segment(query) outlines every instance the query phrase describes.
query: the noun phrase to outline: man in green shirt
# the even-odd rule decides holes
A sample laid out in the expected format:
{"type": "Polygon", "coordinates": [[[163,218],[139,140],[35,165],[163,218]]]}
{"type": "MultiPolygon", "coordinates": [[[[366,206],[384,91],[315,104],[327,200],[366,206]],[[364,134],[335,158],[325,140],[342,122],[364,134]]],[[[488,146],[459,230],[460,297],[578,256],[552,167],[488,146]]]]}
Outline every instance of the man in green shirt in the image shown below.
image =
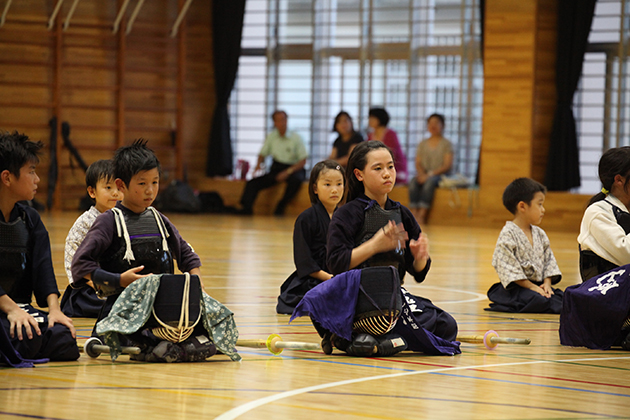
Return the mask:
{"type": "Polygon", "coordinates": [[[253,206],[259,191],[270,187],[278,183],[286,181],[287,186],[283,197],[277,205],[274,214],[283,215],[286,206],[297,193],[305,177],[304,167],[306,162],[307,154],[302,138],[295,132],[287,132],[287,115],[285,111],[276,110],[272,115],[275,128],[267,136],[264,144],[259,154],[254,173],[258,172],[264,165],[264,161],[267,156],[271,156],[273,160],[270,170],[264,175],[248,181],[240,201],[242,208],[239,213],[251,215],[253,211],[253,206]]]}

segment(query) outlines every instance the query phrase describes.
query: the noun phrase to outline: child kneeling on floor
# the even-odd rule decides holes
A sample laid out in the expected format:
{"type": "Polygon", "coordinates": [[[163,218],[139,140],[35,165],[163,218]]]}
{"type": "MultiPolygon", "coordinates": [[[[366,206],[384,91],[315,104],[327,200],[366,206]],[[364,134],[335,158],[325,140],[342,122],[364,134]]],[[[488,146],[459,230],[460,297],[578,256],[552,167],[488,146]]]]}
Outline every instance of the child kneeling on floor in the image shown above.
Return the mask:
{"type": "MultiPolygon", "coordinates": [[[[152,303],[158,297],[155,275],[174,273],[173,259],[177,260],[178,268],[183,272],[200,279],[200,258],[168,219],[151,206],[159,190],[160,164],[153,151],[146,146],[146,140],[137,140],[131,145],[118,149],[113,159],[117,187],[123,194],[123,199],[114,208],[99,215],[76,252],[72,262],[72,275],[75,280],[84,278],[93,282],[98,294],[107,297],[92,335],[102,335],[109,347],[118,348],[120,344],[141,346],[142,353],[132,359],[151,361],[190,361],[201,360],[214,355],[217,349],[234,360],[241,360],[234,348],[238,335],[232,312],[202,291],[203,322],[198,322],[190,336],[184,335],[170,340],[155,334],[153,328],[143,327],[148,318],[146,303],[152,303]]],[[[181,286],[188,290],[196,286],[184,286],[184,278],[180,275],[179,280],[181,286]]],[[[118,356],[114,350],[112,358],[118,356]]]]}
{"type": "Polygon", "coordinates": [[[491,303],[486,310],[519,313],[560,313],[562,308],[563,290],[552,288],[552,284],[557,284],[561,279],[561,274],[550,246],[549,240],[543,229],[536,226],[541,222],[545,212],[543,205],[547,189],[541,184],[529,178],[518,178],[507,186],[503,195],[503,204],[514,216],[513,221],[507,221],[498,238],[493,256],[492,263],[501,281],[491,286],[487,293],[491,303]]]}

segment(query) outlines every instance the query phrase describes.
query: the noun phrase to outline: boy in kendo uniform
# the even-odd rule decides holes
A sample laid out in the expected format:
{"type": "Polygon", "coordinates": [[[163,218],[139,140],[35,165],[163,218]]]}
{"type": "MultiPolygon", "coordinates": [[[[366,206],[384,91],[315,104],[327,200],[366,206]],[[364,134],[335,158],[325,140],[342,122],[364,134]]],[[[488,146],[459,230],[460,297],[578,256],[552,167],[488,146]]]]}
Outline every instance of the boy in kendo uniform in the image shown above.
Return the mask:
{"type": "MultiPolygon", "coordinates": [[[[200,277],[201,260],[169,220],[151,206],[159,190],[160,164],[153,151],[146,146],[146,141],[141,139],[116,151],[113,162],[117,188],[123,193],[123,198],[114,208],[99,215],[76,252],[72,262],[72,275],[74,279],[92,280],[98,294],[107,299],[98,318],[99,322],[108,315],[121,292],[133,282],[150,274],[174,274],[173,258],[177,261],[180,270],[200,277]]],[[[206,335],[200,323],[196,326],[194,335],[182,343],[174,343],[160,340],[146,328],[128,337],[132,344],[140,346],[144,351],[138,356],[132,355],[132,359],[151,361],[184,361],[203,360],[217,352],[211,340],[196,341],[198,337],[206,335]]],[[[96,327],[92,335],[97,336],[96,327]]]]}
{"type": "Polygon", "coordinates": [[[61,312],[59,304],[59,293],[52,264],[49,235],[38,213],[33,208],[18,202],[34,198],[39,180],[34,168],[39,162],[38,153],[44,145],[40,142],[31,142],[26,135],[15,133],[0,133],[0,329],[0,356],[4,355],[9,364],[24,366],[29,364],[15,363],[15,349],[24,359],[49,359],[55,361],[66,361],[79,359],[79,353],[75,338],[75,330],[71,320],[61,312]],[[34,294],[39,307],[48,307],[48,313],[34,308],[31,304],[34,294]]]}

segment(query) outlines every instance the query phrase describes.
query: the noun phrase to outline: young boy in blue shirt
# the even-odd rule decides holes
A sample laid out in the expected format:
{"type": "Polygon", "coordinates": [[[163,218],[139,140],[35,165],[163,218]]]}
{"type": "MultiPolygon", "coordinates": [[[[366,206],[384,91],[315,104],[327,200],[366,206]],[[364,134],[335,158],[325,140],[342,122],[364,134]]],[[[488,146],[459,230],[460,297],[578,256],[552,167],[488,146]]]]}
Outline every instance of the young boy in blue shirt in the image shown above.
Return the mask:
{"type": "Polygon", "coordinates": [[[59,304],[59,293],[52,263],[49,235],[36,210],[18,202],[33,199],[40,179],[35,171],[39,161],[38,154],[44,144],[30,141],[26,135],[15,133],[0,133],[0,326],[7,332],[13,346],[24,359],[46,359],[57,361],[76,360],[79,356],[72,320],[61,312],[59,304]],[[35,309],[31,304],[33,294],[39,307],[48,307],[48,313],[35,309]]]}

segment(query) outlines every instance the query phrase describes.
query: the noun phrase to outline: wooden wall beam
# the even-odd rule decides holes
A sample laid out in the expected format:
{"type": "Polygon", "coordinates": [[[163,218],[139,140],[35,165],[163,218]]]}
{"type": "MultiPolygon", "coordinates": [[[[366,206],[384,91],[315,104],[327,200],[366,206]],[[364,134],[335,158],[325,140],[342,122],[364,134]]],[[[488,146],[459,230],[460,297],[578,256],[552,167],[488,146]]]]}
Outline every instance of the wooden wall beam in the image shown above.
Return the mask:
{"type": "MultiPolygon", "coordinates": [[[[63,50],[62,22],[59,15],[55,14],[55,19],[53,23],[54,27],[55,40],[54,45],[54,59],[53,82],[52,90],[53,106],[53,116],[57,118],[57,124],[56,135],[57,139],[56,148],[57,161],[53,164],[57,165],[57,176],[56,185],[53,197],[53,201],[52,210],[57,210],[61,209],[61,196],[63,181],[63,175],[61,170],[59,170],[59,160],[61,155],[63,142],[61,133],[62,117],[62,103],[61,96],[62,88],[63,50]]],[[[55,10],[58,10],[63,0],[57,0],[55,10]]],[[[52,161],[49,165],[53,165],[52,161]]]]}
{"type": "MultiPolygon", "coordinates": [[[[184,104],[184,95],[186,75],[186,20],[182,19],[179,25],[177,34],[178,40],[177,73],[177,84],[176,107],[177,109],[175,126],[175,135],[176,173],[177,180],[184,180],[183,148],[184,104]]],[[[179,0],[179,10],[183,10],[185,4],[185,0],[179,0]]]]}
{"type": "MultiPolygon", "coordinates": [[[[126,50],[126,19],[123,14],[118,17],[114,26],[117,39],[117,95],[116,99],[117,113],[116,148],[118,148],[124,145],[126,132],[125,119],[125,84],[126,50]],[[123,30],[119,30],[121,25],[123,30]]],[[[119,10],[125,10],[129,0],[125,0],[122,6],[120,4],[122,0],[118,0],[119,10]]]]}

